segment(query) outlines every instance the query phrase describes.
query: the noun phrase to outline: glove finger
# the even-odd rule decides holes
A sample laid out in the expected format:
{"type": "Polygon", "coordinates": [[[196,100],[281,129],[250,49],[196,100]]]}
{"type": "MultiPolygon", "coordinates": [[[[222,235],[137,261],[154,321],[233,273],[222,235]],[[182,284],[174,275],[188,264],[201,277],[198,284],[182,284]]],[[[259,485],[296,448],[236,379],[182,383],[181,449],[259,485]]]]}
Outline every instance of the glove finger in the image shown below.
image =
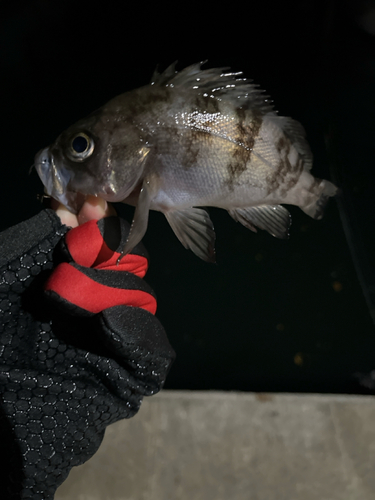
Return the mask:
{"type": "Polygon", "coordinates": [[[159,391],[163,386],[171,365],[175,358],[175,353],[169,342],[164,329],[158,319],[147,311],[143,309],[120,306],[104,310],[97,318],[98,324],[104,344],[114,358],[143,386],[142,395],[151,395],[159,391]]]}
{"type": "Polygon", "coordinates": [[[46,296],[70,314],[81,316],[89,316],[114,306],[123,305],[141,308],[155,315],[157,305],[155,295],[151,287],[139,277],[131,272],[121,271],[91,269],[74,263],[61,263],[56,268],[45,284],[44,288],[46,296]]]}
{"type": "MultiPolygon", "coordinates": [[[[129,234],[129,224],[121,218],[115,217],[106,217],[98,221],[92,220],[69,231],[66,236],[65,240],[66,246],[65,251],[70,259],[81,265],[88,267],[107,268],[116,266],[118,271],[117,261],[125,244],[129,234]]],[[[148,253],[141,242],[133,250],[130,255],[136,255],[148,261],[148,253]]],[[[121,260],[119,265],[125,265],[130,260],[124,256],[121,260]]]]}

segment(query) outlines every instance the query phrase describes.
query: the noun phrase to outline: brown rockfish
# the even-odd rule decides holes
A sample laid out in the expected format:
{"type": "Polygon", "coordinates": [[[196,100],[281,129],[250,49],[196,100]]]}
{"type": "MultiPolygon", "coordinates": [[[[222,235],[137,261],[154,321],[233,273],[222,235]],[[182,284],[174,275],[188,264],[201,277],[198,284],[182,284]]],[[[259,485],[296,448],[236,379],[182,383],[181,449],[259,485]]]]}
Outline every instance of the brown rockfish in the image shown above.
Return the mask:
{"type": "Polygon", "coordinates": [[[201,62],[176,73],[174,64],[162,73],[155,72],[151,84],[118,96],[90,115],[74,124],[59,136],[53,144],[38,153],[35,160],[36,169],[45,187],[46,193],[62,203],[76,214],[87,195],[97,195],[110,202],[125,202],[136,206],[130,234],[123,253],[128,252],[140,241],[147,229],[149,209],[164,213],[175,234],[182,244],[204,260],[213,261],[215,233],[209,215],[201,206],[212,206],[226,209],[234,219],[253,231],[260,227],[279,239],[287,237],[290,224],[290,213],[280,203],[296,205],[312,218],[321,219],[328,198],[335,195],[337,188],[329,181],[314,178],[310,173],[312,158],[303,127],[291,118],[278,116],[271,103],[257,85],[235,73],[228,72],[224,69],[201,69],[201,62]]]}

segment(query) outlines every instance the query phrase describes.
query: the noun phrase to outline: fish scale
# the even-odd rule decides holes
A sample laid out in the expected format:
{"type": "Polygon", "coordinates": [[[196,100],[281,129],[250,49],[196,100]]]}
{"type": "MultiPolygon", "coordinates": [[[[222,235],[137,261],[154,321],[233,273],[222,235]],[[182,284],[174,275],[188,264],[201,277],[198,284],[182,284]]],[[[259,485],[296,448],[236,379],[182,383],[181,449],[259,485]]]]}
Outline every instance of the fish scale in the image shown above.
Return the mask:
{"type": "Polygon", "coordinates": [[[213,206],[226,209],[234,219],[253,231],[260,228],[279,238],[287,238],[290,224],[289,211],[280,204],[293,204],[298,206],[308,215],[317,219],[321,218],[326,201],[337,193],[337,188],[329,181],[314,178],[311,174],[312,156],[302,125],[290,118],[278,116],[268,96],[251,81],[240,77],[242,73],[232,73],[222,68],[202,69],[202,62],[176,72],[174,64],[161,73],[155,72],[150,84],[116,97],[88,117],[81,120],[62,133],[53,144],[38,153],[35,160],[36,169],[45,187],[46,193],[62,203],[73,212],[78,213],[86,195],[98,195],[110,202],[122,202],[136,205],[131,231],[123,252],[128,253],[140,240],[147,230],[149,209],[163,212],[173,230],[183,245],[204,260],[213,261],[215,234],[212,222],[206,210],[200,207],[213,206]]]}

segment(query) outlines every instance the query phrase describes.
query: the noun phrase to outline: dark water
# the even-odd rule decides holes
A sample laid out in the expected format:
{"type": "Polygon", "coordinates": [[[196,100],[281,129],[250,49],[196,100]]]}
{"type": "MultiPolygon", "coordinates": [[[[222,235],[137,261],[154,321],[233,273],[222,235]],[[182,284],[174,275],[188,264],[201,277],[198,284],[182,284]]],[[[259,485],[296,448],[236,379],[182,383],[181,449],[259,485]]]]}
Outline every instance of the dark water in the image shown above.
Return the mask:
{"type": "MultiPolygon", "coordinates": [[[[323,221],[314,221],[292,206],[293,222],[290,241],[278,241],[262,231],[254,234],[234,222],[223,210],[209,209],[217,234],[217,265],[207,265],[181,246],[161,214],[152,212],[145,242],[152,259],[147,279],[157,292],[159,303],[158,314],[178,355],[167,382],[169,388],[281,391],[366,392],[375,364],[374,296],[375,292],[374,182],[375,42],[370,27],[363,28],[365,9],[360,2],[294,1],[237,4],[224,9],[217,4],[186,5],[172,13],[159,5],[130,7],[127,2],[106,2],[99,8],[88,2],[29,0],[4,7],[0,23],[0,48],[2,113],[1,230],[31,216],[41,210],[35,195],[42,190],[36,174],[27,175],[36,152],[53,140],[65,128],[117,94],[148,82],[157,62],[163,67],[178,59],[181,67],[206,58],[212,66],[229,66],[236,71],[241,70],[268,91],[281,114],[292,116],[304,124],[314,156],[314,175],[335,180],[343,190],[339,200],[331,201],[323,221]]],[[[120,205],[119,212],[129,219],[132,209],[120,205]]]]}

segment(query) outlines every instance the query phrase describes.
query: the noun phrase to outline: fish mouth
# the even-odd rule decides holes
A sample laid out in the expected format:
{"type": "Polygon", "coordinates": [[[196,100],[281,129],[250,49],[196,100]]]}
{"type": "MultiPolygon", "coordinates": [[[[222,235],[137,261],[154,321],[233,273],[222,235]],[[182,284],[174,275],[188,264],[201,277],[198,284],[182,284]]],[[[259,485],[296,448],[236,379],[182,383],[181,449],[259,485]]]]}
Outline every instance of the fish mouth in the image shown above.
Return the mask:
{"type": "Polygon", "coordinates": [[[54,158],[50,151],[49,147],[47,147],[38,152],[35,158],[35,168],[44,186],[45,193],[61,203],[70,211],[75,214],[77,214],[85,201],[86,196],[81,193],[71,191],[68,189],[68,185],[71,178],[71,173],[65,168],[61,168],[57,169],[55,163],[54,158]]]}

